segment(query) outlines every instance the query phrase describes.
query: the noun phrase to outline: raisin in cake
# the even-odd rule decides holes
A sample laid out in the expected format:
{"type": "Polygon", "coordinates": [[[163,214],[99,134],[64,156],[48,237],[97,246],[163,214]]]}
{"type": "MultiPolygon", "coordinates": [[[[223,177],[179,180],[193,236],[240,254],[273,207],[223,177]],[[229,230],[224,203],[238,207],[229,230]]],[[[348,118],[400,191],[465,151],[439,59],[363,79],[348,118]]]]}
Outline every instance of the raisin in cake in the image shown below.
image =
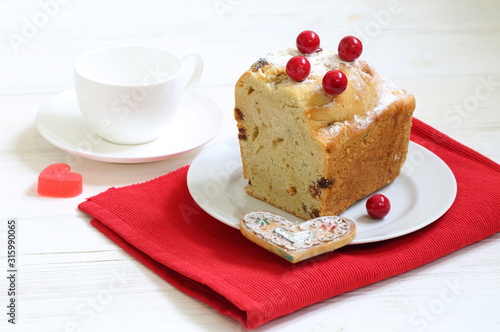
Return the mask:
{"type": "Polygon", "coordinates": [[[412,115],[415,105],[414,97],[379,75],[369,64],[362,60],[347,62],[340,60],[335,52],[321,50],[307,56],[311,66],[311,72],[308,78],[301,82],[294,81],[287,76],[285,66],[291,57],[303,54],[292,48],[270,53],[253,64],[239,79],[235,88],[235,106],[234,115],[237,123],[244,178],[248,180],[246,190],[248,194],[303,219],[331,215],[338,215],[358,200],[388,184],[398,176],[407,155],[412,115]],[[348,77],[348,85],[344,93],[334,96],[326,93],[322,87],[322,79],[326,72],[333,69],[341,70],[348,77]]]}

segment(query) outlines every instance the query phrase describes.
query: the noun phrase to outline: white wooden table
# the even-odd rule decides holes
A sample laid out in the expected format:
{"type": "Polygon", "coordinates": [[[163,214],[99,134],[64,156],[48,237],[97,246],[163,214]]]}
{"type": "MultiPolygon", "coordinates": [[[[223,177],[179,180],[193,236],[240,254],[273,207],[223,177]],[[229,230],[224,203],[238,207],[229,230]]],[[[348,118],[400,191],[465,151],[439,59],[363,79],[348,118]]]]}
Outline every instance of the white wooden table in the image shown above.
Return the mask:
{"type": "MultiPolygon", "coordinates": [[[[42,198],[35,193],[38,173],[49,164],[66,161],[67,153],[46,142],[35,128],[34,120],[40,106],[55,95],[72,87],[72,64],[79,54],[101,46],[131,44],[153,46],[176,52],[192,48],[204,57],[206,68],[198,90],[211,97],[225,112],[224,128],[216,140],[236,134],[232,116],[233,86],[238,77],[256,59],[271,50],[292,46],[298,32],[307,29],[315,30],[322,38],[322,47],[335,49],[340,38],[348,34],[358,35],[365,42],[364,58],[417,97],[416,117],[496,161],[500,162],[500,4],[495,1],[329,1],[209,0],[185,1],[144,0],[140,1],[54,0],[0,0],[0,331],[244,331],[236,321],[221,315],[210,307],[180,292],[132,258],[89,224],[89,217],[77,210],[77,205],[86,198],[99,193],[111,186],[121,186],[154,178],[191,162],[200,150],[160,162],[141,164],[115,164],[84,160],[76,170],[85,175],[84,192],[79,197],[67,199],[42,198]],[[8,323],[7,236],[7,220],[17,218],[18,261],[16,326],[8,323]]],[[[322,302],[262,326],[256,331],[500,331],[500,233],[412,271],[322,302]]]]}

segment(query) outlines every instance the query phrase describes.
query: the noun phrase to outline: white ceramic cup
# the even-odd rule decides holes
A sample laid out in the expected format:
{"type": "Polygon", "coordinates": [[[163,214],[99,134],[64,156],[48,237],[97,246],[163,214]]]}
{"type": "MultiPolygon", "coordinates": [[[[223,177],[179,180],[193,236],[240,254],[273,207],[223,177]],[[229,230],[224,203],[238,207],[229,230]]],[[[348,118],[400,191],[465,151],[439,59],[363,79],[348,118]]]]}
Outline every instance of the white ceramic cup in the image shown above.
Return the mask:
{"type": "Polygon", "coordinates": [[[126,46],[118,46],[99,49],[84,54],[77,59],[74,65],[74,84],[76,96],[81,113],[96,134],[108,141],[119,144],[139,144],[151,141],[158,137],[175,114],[184,95],[193,89],[200,79],[203,69],[203,62],[200,56],[192,52],[187,52],[179,57],[159,49],[146,47],[126,46]],[[195,61],[190,77],[184,61],[191,56],[195,61]]]}

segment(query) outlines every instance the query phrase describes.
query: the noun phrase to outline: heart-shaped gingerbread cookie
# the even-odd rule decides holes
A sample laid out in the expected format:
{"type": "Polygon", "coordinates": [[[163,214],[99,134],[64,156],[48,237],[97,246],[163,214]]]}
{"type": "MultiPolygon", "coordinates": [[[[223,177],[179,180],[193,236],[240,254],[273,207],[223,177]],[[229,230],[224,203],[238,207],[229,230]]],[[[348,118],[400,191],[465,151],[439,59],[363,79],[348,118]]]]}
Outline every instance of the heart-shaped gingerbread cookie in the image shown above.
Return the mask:
{"type": "Polygon", "coordinates": [[[346,218],[335,216],[325,216],[316,218],[300,223],[295,223],[282,216],[274,213],[262,211],[257,211],[246,214],[240,219],[240,230],[245,237],[268,250],[288,260],[293,263],[337,249],[350,243],[356,237],[356,226],[354,222],[346,218]]]}

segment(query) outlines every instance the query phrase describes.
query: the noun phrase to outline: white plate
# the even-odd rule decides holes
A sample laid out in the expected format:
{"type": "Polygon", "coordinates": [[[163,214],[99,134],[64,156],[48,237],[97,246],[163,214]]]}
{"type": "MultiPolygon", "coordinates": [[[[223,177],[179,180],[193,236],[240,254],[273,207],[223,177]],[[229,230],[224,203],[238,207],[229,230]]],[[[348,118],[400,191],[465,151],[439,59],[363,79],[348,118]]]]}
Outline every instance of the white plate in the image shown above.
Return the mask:
{"type": "Polygon", "coordinates": [[[47,101],[40,109],[36,118],[36,126],[41,135],[51,143],[60,148],[72,154],[86,158],[100,161],[122,163],[135,163],[157,161],[178,155],[192,150],[208,142],[218,134],[222,126],[223,116],[221,109],[211,100],[204,95],[194,92],[187,96],[183,101],[175,117],[166,127],[163,135],[149,143],[133,145],[122,145],[111,143],[97,136],[87,124],[80,113],[74,90],[68,90],[47,101]]]}
{"type": "MultiPolygon", "coordinates": [[[[383,220],[374,220],[368,216],[365,208],[366,198],[358,201],[341,215],[355,221],[357,227],[357,235],[352,244],[370,243],[390,239],[411,233],[424,227],[436,220],[446,212],[452,204],[455,198],[457,189],[455,177],[447,165],[437,156],[414,142],[410,142],[408,157],[400,175],[390,184],[376,192],[387,196],[391,202],[391,211],[383,220]]],[[[264,202],[247,195],[244,189],[247,181],[242,177],[242,169],[238,143],[234,137],[213,145],[198,155],[192,163],[188,173],[187,182],[189,190],[193,198],[208,214],[232,227],[239,228],[239,219],[245,214],[252,211],[261,210],[278,213],[291,220],[302,220],[264,202]]]]}

